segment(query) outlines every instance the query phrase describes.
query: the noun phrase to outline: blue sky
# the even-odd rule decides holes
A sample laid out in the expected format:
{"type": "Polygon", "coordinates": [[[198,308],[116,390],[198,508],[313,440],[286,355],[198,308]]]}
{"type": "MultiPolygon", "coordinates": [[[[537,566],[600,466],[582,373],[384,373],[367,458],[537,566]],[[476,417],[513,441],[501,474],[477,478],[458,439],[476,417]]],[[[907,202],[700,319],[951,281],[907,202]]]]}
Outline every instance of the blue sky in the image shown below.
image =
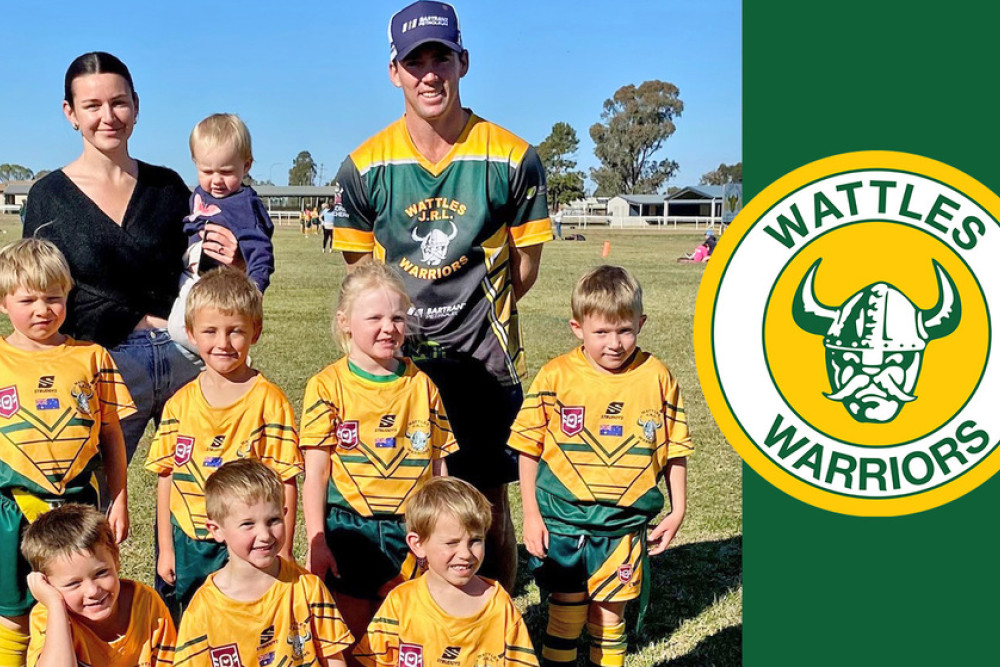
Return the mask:
{"type": "MultiPolygon", "coordinates": [[[[309,150],[329,181],[348,151],[403,113],[402,94],[388,82],[386,22],[405,0],[210,3],[181,1],[116,3],[14,2],[4,9],[0,57],[5,66],[0,85],[0,162],[19,163],[36,171],[60,167],[78,156],[81,143],[61,113],[63,76],[70,61],[82,52],[104,49],[120,57],[130,67],[140,98],[140,122],[129,144],[133,157],[175,168],[189,183],[196,179],[187,148],[187,137],[195,122],[214,112],[236,112],[246,121],[254,138],[254,177],[285,185],[292,160],[300,150],[309,150]]],[[[741,85],[740,2],[736,0],[626,0],[608,3],[537,0],[455,1],[472,67],[462,83],[463,104],[537,145],[558,120],[574,126],[581,141],[577,158],[582,169],[597,165],[588,128],[600,119],[603,101],[624,85],[658,78],[678,85],[686,109],[660,155],[680,162],[680,171],[670,184],[689,185],[720,163],[741,161],[741,85]]]]}

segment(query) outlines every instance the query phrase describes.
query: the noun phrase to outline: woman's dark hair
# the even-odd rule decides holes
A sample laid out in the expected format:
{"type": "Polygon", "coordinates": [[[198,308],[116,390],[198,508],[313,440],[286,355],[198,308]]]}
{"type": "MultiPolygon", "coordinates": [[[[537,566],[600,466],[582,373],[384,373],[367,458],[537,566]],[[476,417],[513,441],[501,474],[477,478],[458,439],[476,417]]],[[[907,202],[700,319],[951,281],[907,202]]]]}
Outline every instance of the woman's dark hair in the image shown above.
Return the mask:
{"type": "Polygon", "coordinates": [[[83,54],[74,59],[66,71],[64,86],[64,99],[72,108],[73,102],[72,83],[76,78],[92,74],[108,73],[120,75],[128,84],[134,99],[136,95],[135,89],[131,75],[125,64],[115,56],[106,52],[96,51],[83,54]]]}

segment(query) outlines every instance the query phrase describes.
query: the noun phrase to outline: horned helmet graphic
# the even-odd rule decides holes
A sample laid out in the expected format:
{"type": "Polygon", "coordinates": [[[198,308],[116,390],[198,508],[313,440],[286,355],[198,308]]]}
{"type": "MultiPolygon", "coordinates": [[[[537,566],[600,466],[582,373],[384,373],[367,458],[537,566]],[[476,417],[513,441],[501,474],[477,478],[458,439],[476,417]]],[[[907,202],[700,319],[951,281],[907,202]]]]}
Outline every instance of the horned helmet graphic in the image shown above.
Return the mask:
{"type": "Polygon", "coordinates": [[[77,409],[81,414],[88,415],[92,413],[90,402],[94,395],[94,389],[90,383],[82,380],[75,382],[71,390],[71,394],[77,405],[77,409]]]}
{"type": "Polygon", "coordinates": [[[866,423],[887,423],[895,418],[905,403],[915,400],[914,392],[924,350],[930,341],[949,335],[957,328],[961,317],[961,302],[953,280],[938,262],[933,261],[939,296],[936,304],[928,310],[920,310],[897,287],[885,282],[872,283],[857,292],[838,308],[823,305],[815,295],[814,282],[821,259],[817,260],[806,273],[796,291],[793,303],[793,318],[798,326],[809,333],[824,336],[827,372],[833,392],[823,395],[834,401],[841,402],[856,421],[866,423]]]}
{"type": "Polygon", "coordinates": [[[446,259],[448,248],[451,242],[457,235],[457,228],[453,222],[448,221],[451,228],[450,235],[439,229],[430,230],[425,236],[419,236],[415,227],[411,233],[411,238],[415,241],[419,242],[422,254],[422,261],[431,266],[435,266],[439,265],[446,259]]]}

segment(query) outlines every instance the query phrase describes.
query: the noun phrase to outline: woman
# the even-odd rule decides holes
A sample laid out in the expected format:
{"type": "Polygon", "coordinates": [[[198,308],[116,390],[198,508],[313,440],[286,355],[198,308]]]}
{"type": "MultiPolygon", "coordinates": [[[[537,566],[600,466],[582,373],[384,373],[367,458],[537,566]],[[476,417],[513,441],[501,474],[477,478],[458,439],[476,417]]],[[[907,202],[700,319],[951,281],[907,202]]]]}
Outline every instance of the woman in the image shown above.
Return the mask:
{"type": "MultiPolygon", "coordinates": [[[[167,397],[198,373],[197,361],[170,340],[165,321],[178,291],[178,281],[187,242],[181,223],[188,212],[190,191],[175,171],[141,162],[129,156],[128,141],[137,122],[139,102],[129,70],[116,56],[99,51],[80,55],[70,65],[65,75],[63,111],[68,121],[82,136],[83,152],[75,161],[41,179],[32,188],[25,215],[24,236],[39,236],[53,241],[67,257],[76,286],[69,296],[67,320],[61,331],[75,338],[93,341],[109,348],[136,403],[137,413],[121,422],[130,460],[150,418],[158,419],[167,397]]],[[[205,252],[224,264],[239,262],[235,238],[226,229],[208,224],[205,234],[205,252]]]]}

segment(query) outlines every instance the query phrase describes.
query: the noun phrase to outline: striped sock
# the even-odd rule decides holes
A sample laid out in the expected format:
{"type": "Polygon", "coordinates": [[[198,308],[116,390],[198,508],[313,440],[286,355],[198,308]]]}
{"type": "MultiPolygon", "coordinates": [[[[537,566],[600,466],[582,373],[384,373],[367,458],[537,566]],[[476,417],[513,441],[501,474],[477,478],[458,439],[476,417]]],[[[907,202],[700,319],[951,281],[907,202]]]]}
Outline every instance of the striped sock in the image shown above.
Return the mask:
{"type": "Polygon", "coordinates": [[[550,598],[548,623],[542,649],[542,667],[571,667],[575,665],[577,657],[577,641],[586,622],[588,605],[588,601],[584,599],[575,602],[555,601],[550,598]]]}
{"type": "Polygon", "coordinates": [[[616,625],[610,626],[604,626],[588,623],[587,627],[591,638],[590,659],[591,664],[600,667],[623,667],[627,644],[624,621],[616,625]]]}

